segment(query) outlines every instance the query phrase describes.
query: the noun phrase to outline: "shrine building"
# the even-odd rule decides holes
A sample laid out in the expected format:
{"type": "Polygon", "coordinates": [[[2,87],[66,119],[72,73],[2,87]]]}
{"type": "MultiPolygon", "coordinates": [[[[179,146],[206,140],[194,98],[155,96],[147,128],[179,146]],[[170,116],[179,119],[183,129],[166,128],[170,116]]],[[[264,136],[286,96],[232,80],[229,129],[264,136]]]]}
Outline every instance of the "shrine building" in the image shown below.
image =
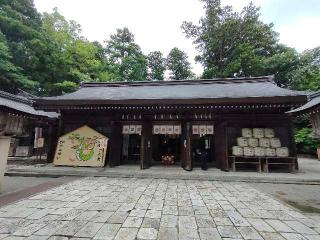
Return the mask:
{"type": "Polygon", "coordinates": [[[278,87],[274,82],[273,77],[232,78],[201,80],[186,80],[135,82],[83,83],[78,91],[61,96],[38,98],[34,102],[35,109],[60,113],[59,131],[57,135],[61,136],[82,126],[86,125],[109,138],[109,142],[105,161],[106,165],[112,167],[120,165],[133,164],[139,165],[143,169],[156,165],[162,165],[166,159],[172,164],[180,166],[186,170],[191,170],[200,166],[202,161],[198,156],[199,150],[205,150],[207,157],[207,164],[209,168],[217,168],[225,171],[234,170],[241,164],[256,167],[261,172],[261,166],[267,167],[272,163],[283,163],[294,164],[293,169],[297,169],[297,161],[291,115],[286,112],[299,107],[307,102],[306,93],[278,87]]]}

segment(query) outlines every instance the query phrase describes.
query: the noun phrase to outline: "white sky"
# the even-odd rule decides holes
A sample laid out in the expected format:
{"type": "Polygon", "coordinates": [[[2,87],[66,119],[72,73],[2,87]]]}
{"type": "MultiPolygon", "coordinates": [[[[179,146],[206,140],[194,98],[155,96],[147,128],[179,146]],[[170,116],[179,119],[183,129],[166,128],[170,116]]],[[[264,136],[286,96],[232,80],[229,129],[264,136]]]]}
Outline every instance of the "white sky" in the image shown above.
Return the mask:
{"type": "MultiPolygon", "coordinates": [[[[40,12],[51,12],[54,7],[58,7],[59,11],[69,20],[74,20],[81,24],[83,31],[83,35],[90,40],[97,40],[102,43],[119,28],[128,27],[135,36],[136,43],[140,45],[144,53],[147,54],[151,51],[159,50],[166,55],[173,47],[177,47],[188,53],[190,62],[192,63],[193,71],[198,74],[202,73],[202,68],[200,64],[195,64],[194,59],[197,53],[191,39],[186,39],[180,27],[183,21],[190,21],[197,23],[203,14],[202,3],[198,0],[83,0],[35,0],[35,5],[40,12]]],[[[261,7],[262,20],[267,23],[273,22],[275,25],[275,30],[280,33],[280,41],[285,44],[291,47],[295,47],[300,52],[304,50],[320,46],[320,0],[253,0],[254,4],[261,7]]],[[[234,9],[240,11],[242,7],[248,4],[251,0],[222,0],[224,4],[232,5],[234,9]]]]}

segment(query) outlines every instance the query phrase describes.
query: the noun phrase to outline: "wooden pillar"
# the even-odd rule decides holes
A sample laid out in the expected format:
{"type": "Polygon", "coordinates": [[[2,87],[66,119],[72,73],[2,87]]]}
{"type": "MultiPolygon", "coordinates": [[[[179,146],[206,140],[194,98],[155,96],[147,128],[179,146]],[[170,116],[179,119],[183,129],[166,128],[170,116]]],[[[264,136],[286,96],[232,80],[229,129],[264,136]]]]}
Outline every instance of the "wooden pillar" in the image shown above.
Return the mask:
{"type": "Polygon", "coordinates": [[[118,166],[120,165],[121,155],[122,137],[122,133],[121,124],[117,122],[111,122],[112,130],[111,136],[109,140],[109,158],[108,165],[111,167],[118,166]]]}
{"type": "Polygon", "coordinates": [[[47,161],[48,163],[52,163],[54,159],[55,152],[58,141],[58,135],[56,123],[54,126],[53,123],[49,123],[48,134],[48,146],[47,161]]]}
{"type": "Polygon", "coordinates": [[[228,157],[227,135],[226,125],[228,125],[224,122],[217,124],[215,128],[215,138],[214,142],[215,150],[215,154],[216,164],[217,168],[218,168],[224,171],[228,171],[229,170],[228,157]]]}
{"type": "Polygon", "coordinates": [[[0,194],[2,191],[4,175],[6,170],[7,163],[7,160],[9,152],[11,138],[10,137],[0,136],[0,173],[0,194]]]}
{"type": "Polygon", "coordinates": [[[192,162],[192,155],[191,136],[191,123],[189,122],[184,122],[186,123],[182,123],[182,127],[181,146],[181,162],[182,166],[185,170],[190,171],[193,169],[192,162]]]}
{"type": "MultiPolygon", "coordinates": [[[[293,157],[297,157],[297,153],[296,145],[294,135],[294,127],[292,119],[292,117],[288,117],[288,119],[285,123],[285,126],[288,122],[290,123],[289,126],[288,132],[289,142],[289,146],[292,146],[290,147],[289,148],[289,154],[293,157]]],[[[298,159],[299,158],[296,158],[295,166],[295,170],[299,170],[298,159]]]]}
{"type": "Polygon", "coordinates": [[[141,141],[140,154],[140,163],[141,169],[146,169],[150,167],[152,163],[152,123],[150,122],[144,122],[142,125],[141,141]]]}
{"type": "Polygon", "coordinates": [[[63,115],[60,109],[58,111],[59,115],[60,114],[58,122],[58,137],[62,136],[63,134],[63,115]]]}

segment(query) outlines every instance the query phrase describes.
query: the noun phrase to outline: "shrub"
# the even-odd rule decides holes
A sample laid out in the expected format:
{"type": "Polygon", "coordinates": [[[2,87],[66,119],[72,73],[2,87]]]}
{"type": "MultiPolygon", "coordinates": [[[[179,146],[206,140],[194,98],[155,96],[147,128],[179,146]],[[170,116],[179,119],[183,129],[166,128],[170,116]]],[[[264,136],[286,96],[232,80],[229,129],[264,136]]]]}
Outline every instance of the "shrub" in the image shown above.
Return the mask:
{"type": "Polygon", "coordinates": [[[310,154],[315,155],[316,153],[317,147],[320,146],[320,139],[314,137],[313,135],[312,128],[308,127],[303,127],[305,128],[297,129],[296,128],[295,135],[295,141],[297,145],[297,152],[299,153],[310,154]]]}

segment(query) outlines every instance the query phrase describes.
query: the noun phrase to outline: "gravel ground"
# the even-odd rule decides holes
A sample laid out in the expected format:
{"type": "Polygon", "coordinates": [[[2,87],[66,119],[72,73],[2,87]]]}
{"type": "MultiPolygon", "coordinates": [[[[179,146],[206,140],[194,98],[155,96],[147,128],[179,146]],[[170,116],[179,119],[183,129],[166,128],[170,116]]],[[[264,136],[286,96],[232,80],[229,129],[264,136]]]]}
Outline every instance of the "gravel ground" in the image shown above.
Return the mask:
{"type": "Polygon", "coordinates": [[[22,190],[26,188],[32,187],[49,181],[53,181],[57,179],[51,178],[25,177],[13,177],[5,176],[4,178],[4,182],[2,186],[2,191],[0,195],[0,196],[8,193],[17,191],[22,190]]]}
{"type": "Polygon", "coordinates": [[[320,215],[320,185],[307,185],[283,184],[261,183],[250,183],[249,185],[263,192],[271,195],[277,198],[306,213],[312,213],[320,215]]]}

